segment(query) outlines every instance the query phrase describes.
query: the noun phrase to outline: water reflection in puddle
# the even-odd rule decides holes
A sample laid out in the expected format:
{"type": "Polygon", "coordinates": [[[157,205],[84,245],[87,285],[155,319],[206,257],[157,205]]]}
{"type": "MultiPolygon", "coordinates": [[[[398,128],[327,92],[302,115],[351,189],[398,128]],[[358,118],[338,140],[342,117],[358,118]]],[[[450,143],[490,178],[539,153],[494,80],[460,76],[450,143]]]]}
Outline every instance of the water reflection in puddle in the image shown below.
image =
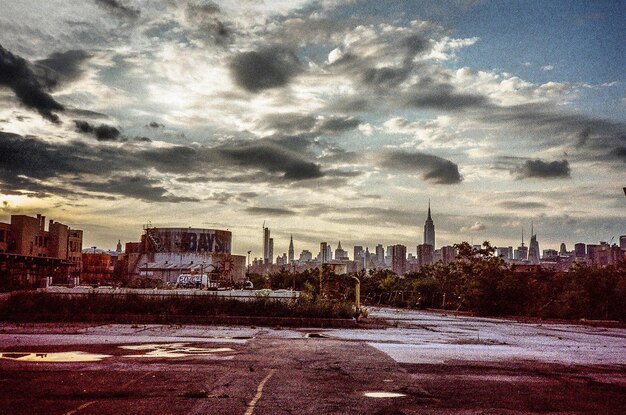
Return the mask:
{"type": "Polygon", "coordinates": [[[145,353],[141,354],[126,355],[123,357],[140,358],[169,358],[192,357],[199,357],[214,356],[215,354],[235,352],[230,348],[213,348],[195,347],[189,346],[185,343],[172,343],[170,344],[154,344],[132,345],[121,346],[119,347],[127,350],[146,351],[145,353]]]}
{"type": "Polygon", "coordinates": [[[69,352],[35,353],[4,352],[0,354],[0,358],[28,362],[95,362],[111,356],[109,355],[94,354],[80,351],[71,351],[69,352]]]}
{"type": "Polygon", "coordinates": [[[405,394],[392,392],[366,392],[365,391],[364,396],[372,398],[395,398],[407,396],[405,394]]]}

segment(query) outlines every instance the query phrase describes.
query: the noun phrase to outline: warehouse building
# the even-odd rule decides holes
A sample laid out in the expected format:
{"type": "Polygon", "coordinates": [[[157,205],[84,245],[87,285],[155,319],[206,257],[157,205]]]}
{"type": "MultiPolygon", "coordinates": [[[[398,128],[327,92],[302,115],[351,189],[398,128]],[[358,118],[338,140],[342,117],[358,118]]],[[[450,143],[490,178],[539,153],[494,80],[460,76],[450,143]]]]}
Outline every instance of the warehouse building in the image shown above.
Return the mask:
{"type": "Polygon", "coordinates": [[[11,223],[0,223],[0,284],[7,289],[32,287],[44,285],[44,279],[48,279],[48,283],[67,284],[77,283],[81,268],[82,243],[83,235],[81,230],[70,229],[69,226],[49,220],[46,227],[46,217],[39,214],[35,217],[24,215],[11,215],[11,223]]]}
{"type": "Polygon", "coordinates": [[[217,282],[220,287],[226,287],[238,282],[245,280],[246,262],[245,256],[231,254],[232,232],[222,230],[194,228],[160,228],[146,225],[140,242],[126,243],[125,259],[128,275],[132,278],[146,278],[159,279],[165,283],[175,284],[179,275],[185,274],[198,275],[207,274],[212,282],[217,282]]]}

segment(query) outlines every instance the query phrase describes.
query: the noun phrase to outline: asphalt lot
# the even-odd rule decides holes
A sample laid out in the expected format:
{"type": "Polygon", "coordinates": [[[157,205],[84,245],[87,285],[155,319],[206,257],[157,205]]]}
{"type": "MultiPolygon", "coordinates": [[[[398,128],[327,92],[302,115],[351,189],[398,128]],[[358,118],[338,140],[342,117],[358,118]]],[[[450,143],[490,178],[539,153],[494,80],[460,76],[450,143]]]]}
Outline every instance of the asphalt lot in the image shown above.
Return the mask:
{"type": "Polygon", "coordinates": [[[626,403],[626,330],[571,325],[523,324],[502,320],[447,316],[434,313],[373,309],[371,315],[387,319],[394,327],[368,330],[332,329],[285,329],[281,328],[139,325],[29,324],[0,326],[0,414],[447,414],[485,414],[552,413],[623,414],[626,403]]]}

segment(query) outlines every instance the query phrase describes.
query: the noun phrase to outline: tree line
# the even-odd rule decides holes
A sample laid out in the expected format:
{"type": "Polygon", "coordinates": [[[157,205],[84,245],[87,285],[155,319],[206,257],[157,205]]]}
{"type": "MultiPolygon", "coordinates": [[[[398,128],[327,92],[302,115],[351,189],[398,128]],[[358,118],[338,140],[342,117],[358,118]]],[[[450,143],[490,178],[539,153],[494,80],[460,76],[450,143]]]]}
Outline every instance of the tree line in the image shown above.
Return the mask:
{"type": "MultiPolygon", "coordinates": [[[[464,242],[456,245],[458,255],[454,261],[446,265],[440,262],[423,267],[418,271],[400,277],[389,270],[373,270],[356,274],[361,282],[361,298],[364,303],[416,308],[428,308],[467,311],[486,316],[524,316],[545,318],[618,320],[626,323],[626,262],[603,267],[575,264],[569,271],[559,271],[538,267],[522,271],[518,270],[495,255],[495,249],[486,241],[479,250],[464,242]]],[[[330,289],[320,294],[320,271],[315,269],[294,273],[287,267],[279,272],[263,276],[256,274],[249,275],[256,288],[293,289],[301,291],[304,298],[313,300],[321,296],[349,301],[354,298],[354,274],[335,275],[331,273],[330,289]]]]}

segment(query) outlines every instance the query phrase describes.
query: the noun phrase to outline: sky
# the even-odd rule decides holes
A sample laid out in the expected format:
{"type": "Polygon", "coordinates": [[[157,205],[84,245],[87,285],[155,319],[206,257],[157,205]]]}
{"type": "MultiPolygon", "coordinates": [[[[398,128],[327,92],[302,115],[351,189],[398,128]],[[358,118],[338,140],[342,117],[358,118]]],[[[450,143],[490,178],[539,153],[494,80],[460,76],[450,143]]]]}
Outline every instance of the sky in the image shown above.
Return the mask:
{"type": "Polygon", "coordinates": [[[233,253],[262,256],[262,223],[271,229],[276,255],[286,252],[292,234],[297,255],[305,248],[317,255],[322,240],[351,251],[353,245],[404,244],[411,253],[423,240],[423,228],[430,199],[438,247],[464,241],[479,243],[486,240],[497,246],[517,246],[533,225],[541,249],[615,240],[626,233],[625,165],[626,161],[626,3],[619,1],[506,1],[450,0],[428,2],[323,0],[236,1],[120,0],[4,0],[0,20],[0,221],[9,222],[11,214],[41,214],[84,231],[84,247],[114,248],[118,241],[138,241],[143,226],[229,229],[233,234],[233,253]]]}

